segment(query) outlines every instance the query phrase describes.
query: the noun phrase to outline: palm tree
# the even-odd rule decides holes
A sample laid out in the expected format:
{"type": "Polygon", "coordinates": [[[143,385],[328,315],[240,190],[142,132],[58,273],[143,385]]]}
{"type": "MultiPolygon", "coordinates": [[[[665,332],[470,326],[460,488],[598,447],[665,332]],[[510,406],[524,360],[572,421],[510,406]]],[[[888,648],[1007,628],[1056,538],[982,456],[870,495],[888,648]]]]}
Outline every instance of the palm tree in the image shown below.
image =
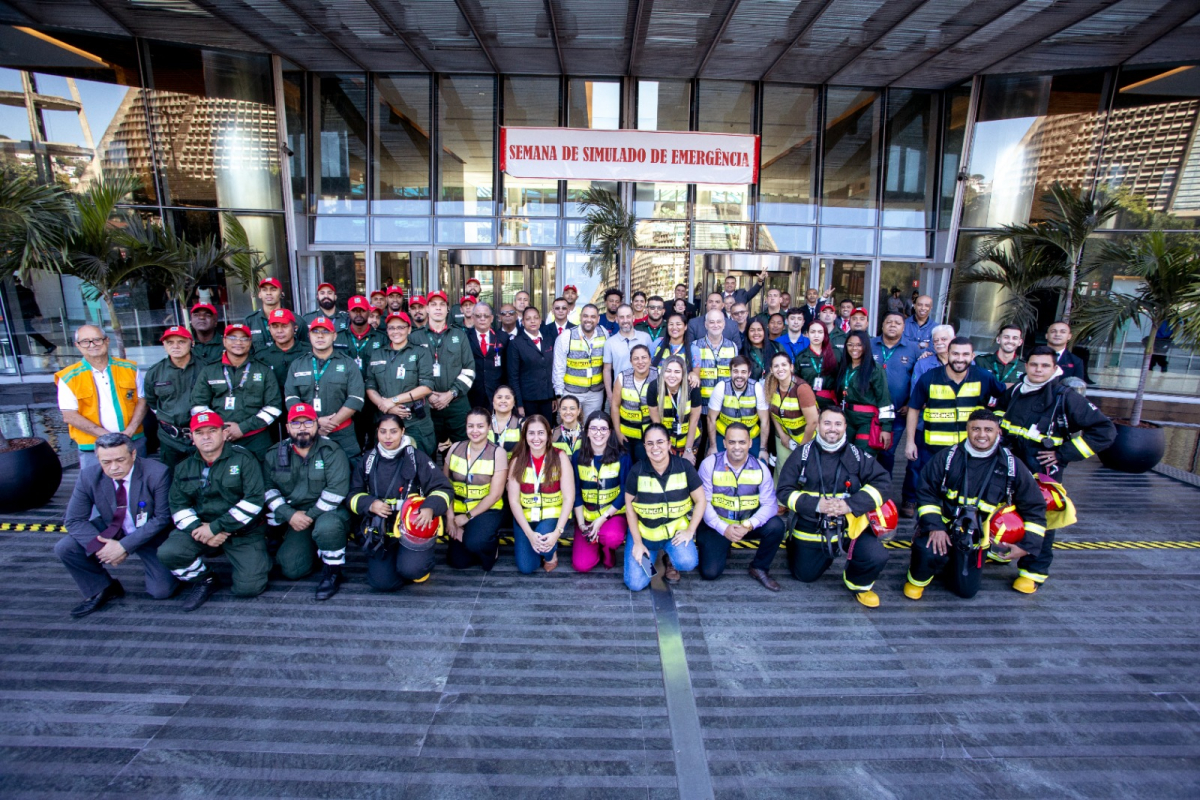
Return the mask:
{"type": "Polygon", "coordinates": [[[148,224],[135,212],[118,206],[139,186],[139,179],[128,174],[104,177],[82,194],[73,197],[74,225],[66,244],[62,274],[77,277],[86,283],[85,293],[91,300],[102,299],[108,310],[118,355],[123,358],[126,354],[122,326],[113,297],[124,285],[155,280],[169,285],[185,269],[180,250],[165,247],[161,226],[148,224]]]}
{"type": "Polygon", "coordinates": [[[157,228],[153,233],[155,249],[173,253],[179,257],[181,269],[163,281],[169,296],[186,310],[189,299],[199,283],[217,267],[223,267],[226,277],[232,277],[243,291],[251,291],[262,277],[271,262],[261,257],[261,253],[250,246],[248,236],[244,228],[234,215],[226,212],[222,218],[225,231],[225,242],[216,236],[210,236],[194,245],[177,237],[175,233],[164,228],[157,228]]]}
{"type": "Polygon", "coordinates": [[[0,239],[3,249],[0,253],[0,280],[17,274],[27,286],[33,270],[38,269],[56,270],[63,265],[63,251],[71,229],[71,201],[67,192],[56,184],[38,184],[6,172],[0,175],[0,239]]]}
{"type": "Polygon", "coordinates": [[[589,276],[606,267],[618,268],[626,253],[635,246],[635,218],[614,194],[604,189],[593,186],[582,193],[576,202],[585,213],[585,223],[577,235],[577,242],[582,249],[593,255],[587,269],[589,276]]]}
{"type": "Polygon", "coordinates": [[[1048,293],[1062,291],[1068,284],[1068,270],[1056,253],[1034,239],[1019,237],[1005,243],[988,243],[975,255],[967,269],[956,273],[954,283],[956,287],[979,284],[992,284],[1002,288],[1006,296],[1000,306],[1002,310],[1001,323],[1017,325],[1027,334],[1035,329],[1038,323],[1036,300],[1048,293]]]}
{"type": "Polygon", "coordinates": [[[1119,346],[1126,326],[1148,323],[1149,333],[1145,340],[1141,369],[1129,424],[1136,428],[1141,422],[1145,390],[1158,329],[1165,324],[1174,334],[1174,342],[1186,344],[1200,340],[1200,250],[1178,238],[1157,230],[1117,242],[1104,242],[1097,261],[1118,275],[1139,278],[1140,282],[1134,294],[1121,294],[1110,291],[1083,299],[1077,316],[1080,337],[1093,337],[1112,346],[1119,346]]]}
{"type": "Polygon", "coordinates": [[[1050,210],[1050,218],[1029,224],[1003,226],[1000,233],[987,237],[984,243],[989,246],[1022,240],[1041,246],[1061,260],[1066,272],[1066,296],[1061,319],[1069,323],[1073,310],[1076,289],[1083,264],[1085,245],[1090,236],[1121,210],[1119,199],[1076,195],[1072,190],[1056,182],[1042,200],[1050,210]]]}

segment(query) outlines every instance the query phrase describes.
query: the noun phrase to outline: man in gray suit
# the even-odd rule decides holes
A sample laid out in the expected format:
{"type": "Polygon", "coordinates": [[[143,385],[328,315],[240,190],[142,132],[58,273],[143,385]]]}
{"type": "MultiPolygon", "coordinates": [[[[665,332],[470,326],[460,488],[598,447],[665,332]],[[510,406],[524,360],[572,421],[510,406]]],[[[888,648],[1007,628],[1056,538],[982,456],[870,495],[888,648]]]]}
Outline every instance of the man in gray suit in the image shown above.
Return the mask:
{"type": "Polygon", "coordinates": [[[176,592],[179,583],[157,557],[157,550],[173,526],[169,504],[169,481],[167,468],[160,462],[137,458],[134,442],[123,433],[110,433],[97,439],[94,451],[100,463],[82,470],[67,507],[65,522],[68,532],[56,545],[55,552],[71,574],[86,600],[71,611],[73,617],[83,617],[100,609],[112,599],[123,597],[125,592],[120,582],[110,576],[105,567],[121,565],[131,553],[142,561],[147,592],[155,599],[166,599],[176,592]]]}

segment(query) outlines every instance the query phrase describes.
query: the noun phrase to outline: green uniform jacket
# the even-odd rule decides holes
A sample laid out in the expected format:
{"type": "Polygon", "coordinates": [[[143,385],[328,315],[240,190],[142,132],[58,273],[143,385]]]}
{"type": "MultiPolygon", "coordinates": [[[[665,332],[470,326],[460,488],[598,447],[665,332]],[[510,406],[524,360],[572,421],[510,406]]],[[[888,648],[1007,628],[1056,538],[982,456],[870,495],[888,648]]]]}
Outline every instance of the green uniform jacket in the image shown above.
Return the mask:
{"type": "Polygon", "coordinates": [[[169,502],[175,527],[188,534],[203,523],[208,523],[213,533],[228,533],[239,536],[260,532],[263,526],[264,482],[261,466],[253,454],[242,447],[227,442],[217,460],[209,466],[197,452],[177,465],[170,491],[169,502]]]}
{"type": "Polygon", "coordinates": [[[207,410],[217,412],[226,423],[236,423],[244,434],[265,429],[272,425],[282,412],[282,395],[269,367],[254,358],[248,358],[240,368],[226,365],[223,360],[203,366],[192,393],[192,414],[207,410]],[[226,382],[226,370],[232,386],[226,382]],[[228,405],[231,397],[233,406],[228,405]]]}
{"type": "Polygon", "coordinates": [[[300,511],[315,519],[322,513],[336,510],[345,499],[349,491],[351,471],[348,459],[339,445],[319,435],[314,441],[307,456],[302,458],[295,450],[291,439],[286,439],[271,448],[264,459],[265,499],[269,511],[267,521],[271,525],[288,523],[296,512],[300,511]]]}
{"type": "Polygon", "coordinates": [[[324,362],[313,355],[308,358],[298,358],[290,364],[284,387],[285,405],[289,408],[301,402],[311,404],[320,416],[332,415],[345,406],[356,412],[364,408],[365,390],[362,375],[354,361],[335,349],[324,362]]]}
{"type": "Polygon", "coordinates": [[[347,312],[338,310],[331,315],[327,315],[324,310],[319,308],[316,310],[308,313],[303,316],[303,323],[302,327],[307,339],[308,325],[319,316],[326,316],[333,320],[335,325],[335,333],[339,333],[348,329],[350,324],[350,320],[347,312]]]}
{"type": "Polygon", "coordinates": [[[1013,360],[1008,365],[1002,364],[994,352],[975,356],[974,364],[982,369],[992,373],[1000,382],[1009,385],[1022,382],[1024,375],[1023,365],[1019,357],[1015,355],[1013,360]]]}
{"type": "Polygon", "coordinates": [[[886,372],[877,366],[873,369],[867,392],[863,393],[859,388],[856,371],[847,371],[840,379],[837,394],[849,419],[853,415],[853,422],[865,424],[873,415],[866,412],[852,410],[854,405],[874,406],[878,411],[879,426],[882,431],[889,432],[893,429],[894,411],[886,378],[886,372]]]}
{"type": "Polygon", "coordinates": [[[840,361],[848,334],[842,331],[835,326],[830,333],[830,340],[840,361]]]}
{"type": "MultiPolygon", "coordinates": [[[[432,358],[428,350],[409,341],[402,349],[396,350],[389,347],[376,353],[368,364],[366,388],[374,390],[384,397],[392,399],[419,387],[432,385],[432,358]]],[[[406,426],[427,435],[431,443],[434,431],[428,403],[423,400],[421,410],[415,411],[422,417],[406,419],[406,426]]]]}
{"type": "Polygon", "coordinates": [[[334,348],[339,352],[346,354],[359,365],[361,373],[365,379],[370,361],[374,358],[378,351],[389,347],[390,342],[383,331],[368,328],[367,333],[360,339],[349,329],[338,333],[334,343],[334,348]]]}
{"type": "Polygon", "coordinates": [[[223,338],[219,335],[215,335],[208,343],[202,343],[197,340],[193,340],[192,355],[196,360],[206,364],[219,362],[224,352],[223,338]]]}
{"type": "Polygon", "coordinates": [[[425,328],[413,332],[409,338],[412,343],[427,349],[432,357],[433,371],[431,386],[435,392],[446,392],[453,388],[458,390],[459,396],[465,396],[473,384],[475,377],[475,364],[468,337],[464,329],[452,325],[441,332],[436,334],[425,328]]]}
{"type": "MultiPolygon", "coordinates": [[[[252,346],[256,356],[260,350],[274,347],[274,342],[269,329],[269,325],[266,313],[261,308],[244,317],[244,321],[251,331],[252,346]]],[[[308,338],[307,326],[297,325],[296,339],[303,342],[307,342],[308,338]]]]}
{"type": "Polygon", "coordinates": [[[299,358],[311,358],[311,346],[306,342],[301,342],[297,340],[289,351],[284,351],[275,345],[255,352],[254,357],[268,366],[278,382],[282,393],[292,362],[299,358]]]}
{"type": "Polygon", "coordinates": [[[192,448],[191,438],[171,433],[162,423],[183,431],[188,431],[191,415],[193,387],[198,383],[198,376],[204,365],[196,358],[191,358],[187,366],[181,369],[175,366],[169,358],[165,358],[149,368],[144,377],[144,396],[150,409],[154,412],[159,421],[160,442],[182,452],[192,448]]]}

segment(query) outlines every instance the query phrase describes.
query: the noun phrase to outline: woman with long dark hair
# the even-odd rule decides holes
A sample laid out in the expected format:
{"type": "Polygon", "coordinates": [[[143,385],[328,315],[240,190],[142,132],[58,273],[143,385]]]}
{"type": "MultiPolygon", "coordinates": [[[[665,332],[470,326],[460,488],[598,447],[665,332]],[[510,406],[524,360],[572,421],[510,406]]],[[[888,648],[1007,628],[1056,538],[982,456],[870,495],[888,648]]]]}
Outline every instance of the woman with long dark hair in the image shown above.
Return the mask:
{"type": "Polygon", "coordinates": [[[576,529],[572,550],[572,565],[577,572],[588,572],[602,561],[606,569],[613,566],[613,551],[623,544],[627,531],[627,522],[624,512],[624,487],[631,464],[630,456],[623,453],[610,421],[602,410],[591,413],[584,427],[585,437],[573,461],[576,483],[575,515],[576,529]]]}
{"type": "Polygon", "coordinates": [[[768,338],[766,328],[760,319],[754,318],[747,324],[741,353],[750,361],[751,371],[751,379],[756,381],[763,380],[768,371],[773,357],[778,348],[776,344],[768,338]]]}
{"type": "Polygon", "coordinates": [[[569,456],[550,444],[551,426],[545,417],[535,414],[524,421],[520,437],[513,454],[508,476],[508,495],[514,523],[514,545],[517,568],[522,574],[533,574],[540,564],[548,573],[557,567],[557,545],[574,505],[574,473],[569,456]]]}
{"type": "Polygon", "coordinates": [[[672,453],[680,456],[694,466],[696,462],[695,441],[698,434],[701,415],[708,410],[701,397],[700,389],[689,386],[686,363],[681,356],[671,356],[660,367],[658,381],[651,386],[647,394],[647,403],[652,421],[662,425],[667,429],[672,453]]]}
{"type": "Polygon", "coordinates": [[[666,328],[666,334],[656,347],[651,362],[652,367],[658,368],[664,360],[673,356],[682,357],[688,370],[690,371],[690,353],[692,337],[688,331],[686,316],[678,313],[672,313],[667,317],[666,328]]]}
{"type": "Polygon", "coordinates": [[[464,569],[477,562],[486,571],[492,570],[498,555],[498,531],[504,517],[503,509],[507,475],[507,457],[503,448],[489,441],[490,414],[485,408],[477,407],[468,412],[465,423],[467,439],[452,445],[447,453],[443,471],[452,484],[454,492],[453,511],[447,518],[448,540],[447,563],[451,568],[464,569]]]}
{"type": "Polygon", "coordinates": [[[616,429],[617,437],[635,463],[645,457],[642,445],[642,432],[651,422],[647,400],[648,388],[658,380],[657,370],[650,366],[650,353],[648,347],[638,344],[630,350],[630,368],[622,372],[614,381],[611,405],[611,420],[616,429]]]}
{"type": "Polygon", "coordinates": [[[810,341],[809,347],[800,353],[795,360],[794,368],[799,377],[811,387],[817,399],[818,408],[822,409],[835,403],[836,399],[835,385],[838,368],[838,360],[827,329],[823,323],[814,319],[807,327],[805,333],[810,341]]]}
{"type": "Polygon", "coordinates": [[[558,411],[560,425],[555,428],[551,438],[553,446],[563,451],[569,456],[573,456],[579,449],[583,440],[583,428],[580,420],[581,404],[578,398],[573,395],[567,394],[559,398],[558,411]]]}
{"type": "Polygon", "coordinates": [[[894,412],[884,370],[877,367],[873,358],[869,336],[864,331],[851,331],[847,336],[843,356],[836,383],[838,399],[845,413],[847,421],[847,438],[864,452],[872,452],[870,432],[872,424],[876,419],[881,432],[881,445],[875,450],[887,450],[890,444],[894,412]]]}
{"type": "Polygon", "coordinates": [[[513,390],[506,385],[500,385],[496,390],[493,396],[493,413],[491,417],[488,438],[493,444],[500,445],[509,455],[513,453],[520,437],[522,418],[515,413],[516,400],[513,390]]]}
{"type": "Polygon", "coordinates": [[[765,392],[770,408],[770,416],[775,436],[776,462],[775,478],[781,474],[783,466],[791,452],[812,439],[817,430],[818,412],[815,397],[810,387],[794,375],[791,360],[786,353],[777,352],[770,362],[770,370],[765,385],[765,392]]]}

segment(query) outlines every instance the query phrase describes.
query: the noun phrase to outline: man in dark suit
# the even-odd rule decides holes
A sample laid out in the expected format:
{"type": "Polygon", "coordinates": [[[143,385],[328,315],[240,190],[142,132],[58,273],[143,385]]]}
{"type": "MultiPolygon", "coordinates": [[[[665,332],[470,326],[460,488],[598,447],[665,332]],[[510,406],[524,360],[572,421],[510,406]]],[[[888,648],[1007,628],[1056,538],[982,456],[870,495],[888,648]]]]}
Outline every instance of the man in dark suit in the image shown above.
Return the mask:
{"type": "Polygon", "coordinates": [[[125,596],[124,588],[104,567],[122,564],[131,553],[142,561],[147,592],[155,599],[166,599],[176,592],[178,582],[156,556],[172,525],[169,503],[169,481],[167,467],[160,462],[137,458],[133,441],[123,433],[110,433],[97,439],[95,452],[99,463],[82,470],[68,504],[65,521],[68,532],[56,545],[55,552],[73,577],[85,600],[71,611],[72,617],[83,617],[100,609],[111,600],[125,596]]]}
{"type": "Polygon", "coordinates": [[[804,317],[803,324],[803,328],[805,332],[813,321],[817,320],[819,316],[820,307],[823,303],[818,290],[814,288],[807,288],[805,295],[805,305],[800,307],[804,317]]]}
{"type": "Polygon", "coordinates": [[[494,312],[490,304],[481,301],[475,307],[472,319],[472,327],[467,333],[475,363],[475,379],[467,395],[472,407],[492,408],[492,398],[497,388],[506,382],[505,360],[510,341],[507,335],[502,335],[493,328],[494,312]]]}
{"type": "Polygon", "coordinates": [[[555,342],[558,336],[577,326],[568,320],[570,306],[565,298],[559,297],[552,303],[552,316],[541,328],[542,336],[550,339],[551,345],[555,342]]]}
{"type": "Polygon", "coordinates": [[[510,342],[507,354],[507,366],[508,384],[513,390],[519,415],[525,417],[539,413],[553,424],[555,414],[553,379],[554,343],[541,333],[541,313],[532,305],[525,309],[522,319],[523,329],[510,342]]]}
{"type": "Polygon", "coordinates": [[[1072,333],[1070,326],[1066,321],[1056,321],[1047,328],[1046,338],[1047,344],[1056,352],[1056,364],[1062,371],[1061,379],[1065,379],[1073,377],[1087,381],[1086,366],[1082,359],[1068,349],[1072,333]]]}

